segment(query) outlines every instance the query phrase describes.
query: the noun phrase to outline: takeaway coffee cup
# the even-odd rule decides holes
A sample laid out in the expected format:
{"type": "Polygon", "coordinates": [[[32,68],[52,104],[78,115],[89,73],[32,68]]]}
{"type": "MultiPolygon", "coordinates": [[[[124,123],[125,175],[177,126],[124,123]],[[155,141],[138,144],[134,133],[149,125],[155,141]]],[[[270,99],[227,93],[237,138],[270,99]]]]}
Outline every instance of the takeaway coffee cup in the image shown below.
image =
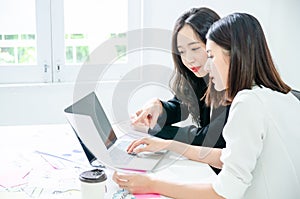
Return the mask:
{"type": "Polygon", "coordinates": [[[106,191],[106,186],[105,188],[107,177],[104,171],[100,169],[92,169],[94,170],[90,170],[82,172],[79,177],[81,184],[81,199],[103,199],[106,191]]]}

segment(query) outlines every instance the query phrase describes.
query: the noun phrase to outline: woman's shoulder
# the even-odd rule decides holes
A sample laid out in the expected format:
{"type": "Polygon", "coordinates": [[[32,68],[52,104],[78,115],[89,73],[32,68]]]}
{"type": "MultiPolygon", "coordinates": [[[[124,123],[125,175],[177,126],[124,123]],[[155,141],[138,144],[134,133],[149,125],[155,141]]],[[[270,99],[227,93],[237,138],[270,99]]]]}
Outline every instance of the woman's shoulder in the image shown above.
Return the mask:
{"type": "Polygon", "coordinates": [[[251,89],[244,89],[238,92],[233,101],[241,101],[250,102],[254,100],[256,101],[257,100],[262,96],[263,96],[265,92],[266,92],[264,88],[256,86],[251,89]]]}
{"type": "Polygon", "coordinates": [[[274,92],[276,91],[273,91],[270,89],[263,87],[255,86],[251,89],[244,89],[238,92],[234,99],[233,98],[232,106],[241,105],[242,105],[245,107],[249,108],[262,109],[265,105],[271,101],[270,99],[274,98],[274,92]]]}
{"type": "Polygon", "coordinates": [[[250,89],[244,89],[238,92],[239,93],[235,96],[238,97],[242,96],[245,97],[250,97],[265,98],[271,97],[275,95],[285,95],[285,94],[272,90],[263,86],[255,86],[250,89]]]}
{"type": "Polygon", "coordinates": [[[292,101],[294,100],[294,96],[290,93],[286,94],[267,88],[263,86],[255,86],[251,89],[246,89],[239,91],[233,101],[237,101],[235,102],[242,101],[248,103],[250,106],[251,104],[258,105],[260,104],[263,105],[272,103],[275,104],[282,102],[292,101]]]}

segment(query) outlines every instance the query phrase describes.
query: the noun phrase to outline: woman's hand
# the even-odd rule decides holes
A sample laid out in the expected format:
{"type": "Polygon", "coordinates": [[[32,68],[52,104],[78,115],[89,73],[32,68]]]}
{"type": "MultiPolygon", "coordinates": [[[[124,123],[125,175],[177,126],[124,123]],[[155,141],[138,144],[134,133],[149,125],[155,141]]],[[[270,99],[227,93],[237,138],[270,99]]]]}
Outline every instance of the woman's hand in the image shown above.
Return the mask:
{"type": "Polygon", "coordinates": [[[148,133],[149,129],[149,125],[145,125],[144,123],[137,122],[133,124],[132,122],[131,126],[132,128],[137,131],[144,133],[148,133]]]}
{"type": "Polygon", "coordinates": [[[127,150],[128,153],[132,153],[149,152],[157,152],[165,149],[169,146],[171,141],[169,140],[165,140],[160,138],[152,137],[146,137],[148,138],[144,138],[133,141],[128,147],[127,150]],[[140,145],[144,145],[144,147],[139,147],[140,145]]]}
{"type": "Polygon", "coordinates": [[[149,128],[153,128],[156,124],[159,116],[162,112],[163,108],[161,103],[159,99],[154,99],[149,102],[141,109],[139,110],[132,116],[131,117],[132,126],[136,129],[138,130],[139,129],[142,127],[147,127],[147,131],[149,128]]]}
{"type": "Polygon", "coordinates": [[[119,186],[119,187],[127,190],[132,193],[152,193],[153,191],[153,182],[152,178],[146,175],[142,174],[121,174],[116,172],[115,171],[113,175],[113,179],[119,186]]]}

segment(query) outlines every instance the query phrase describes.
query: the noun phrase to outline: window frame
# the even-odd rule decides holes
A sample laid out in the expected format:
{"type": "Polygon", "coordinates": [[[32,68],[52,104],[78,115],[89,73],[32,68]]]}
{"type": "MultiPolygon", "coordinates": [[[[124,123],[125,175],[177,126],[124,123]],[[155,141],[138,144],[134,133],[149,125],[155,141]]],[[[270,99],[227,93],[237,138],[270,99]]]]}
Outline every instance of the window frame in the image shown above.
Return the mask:
{"type": "Polygon", "coordinates": [[[26,64],[18,65],[10,64],[4,65],[4,64],[0,66],[0,83],[4,84],[19,83],[33,83],[50,82],[51,80],[51,55],[48,51],[48,49],[51,49],[51,28],[46,24],[50,24],[50,15],[44,13],[50,13],[50,6],[51,0],[44,0],[42,1],[36,0],[36,16],[41,16],[36,18],[36,46],[37,60],[36,64],[26,64]]]}
{"type": "MultiPolygon", "coordinates": [[[[64,26],[64,1],[60,0],[36,0],[36,41],[37,63],[33,65],[0,65],[0,84],[12,84],[35,83],[48,83],[75,82],[82,66],[76,65],[65,65],[65,49],[64,26]]],[[[105,78],[104,80],[110,80],[120,79],[127,70],[141,64],[142,58],[142,52],[136,52],[138,53],[128,54],[127,63],[118,63],[114,64],[113,71],[110,72],[110,76],[105,78]]],[[[130,0],[128,3],[128,30],[134,30],[142,28],[142,1],[138,0],[130,0]]],[[[130,40],[134,38],[128,38],[128,45],[130,45],[130,40]]],[[[100,67],[98,66],[91,66],[92,67],[100,67]]],[[[107,67],[104,64],[102,67],[107,67]]]]}

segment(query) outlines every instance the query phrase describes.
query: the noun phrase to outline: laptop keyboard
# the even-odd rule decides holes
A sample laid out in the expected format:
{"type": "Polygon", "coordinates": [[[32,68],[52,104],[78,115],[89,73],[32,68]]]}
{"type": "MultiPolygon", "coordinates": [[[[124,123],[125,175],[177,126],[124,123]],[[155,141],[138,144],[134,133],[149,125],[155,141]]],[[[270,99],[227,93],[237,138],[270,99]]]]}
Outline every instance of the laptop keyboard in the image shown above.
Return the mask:
{"type": "Polygon", "coordinates": [[[125,165],[129,163],[134,157],[134,156],[127,153],[127,147],[130,145],[131,141],[123,141],[119,143],[110,151],[110,156],[113,162],[119,165],[125,165]]]}

